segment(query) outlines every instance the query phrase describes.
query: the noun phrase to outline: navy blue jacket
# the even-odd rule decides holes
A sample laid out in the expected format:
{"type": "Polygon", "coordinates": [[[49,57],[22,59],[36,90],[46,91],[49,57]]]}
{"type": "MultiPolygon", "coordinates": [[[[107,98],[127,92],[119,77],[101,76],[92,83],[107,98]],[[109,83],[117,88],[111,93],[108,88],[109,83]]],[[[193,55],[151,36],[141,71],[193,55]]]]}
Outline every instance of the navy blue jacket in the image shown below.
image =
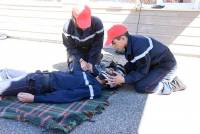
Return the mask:
{"type": "Polygon", "coordinates": [[[128,61],[124,66],[127,73],[127,76],[125,76],[125,83],[133,83],[138,81],[145,77],[152,69],[158,68],[162,68],[168,70],[172,69],[176,64],[176,61],[173,55],[167,46],[166,46],[160,42],[152,38],[138,35],[129,35],[128,38],[128,43],[126,48],[125,49],[125,57],[128,61]]]}
{"type": "Polygon", "coordinates": [[[41,73],[39,74],[36,73],[30,74],[29,78],[34,79],[35,81],[35,93],[34,102],[51,103],[66,103],[80,100],[84,98],[88,98],[93,99],[93,97],[97,97],[101,95],[101,93],[102,85],[96,80],[94,76],[89,73],[85,72],[78,71],[73,73],[74,74],[58,71],[50,73],[50,78],[49,82],[51,89],[49,90],[52,90],[46,93],[47,94],[42,93],[42,79],[43,75],[41,73]]]}
{"type": "Polygon", "coordinates": [[[94,65],[97,60],[96,60],[101,52],[101,50],[103,46],[104,30],[103,25],[100,19],[96,17],[92,16],[91,23],[91,27],[88,28],[84,30],[82,30],[76,26],[73,20],[71,18],[69,22],[64,25],[62,37],[63,39],[63,44],[66,46],[68,54],[71,55],[75,56],[78,60],[78,62],[80,58],[83,58],[81,54],[83,53],[88,55],[88,60],[86,61],[94,65]]]}

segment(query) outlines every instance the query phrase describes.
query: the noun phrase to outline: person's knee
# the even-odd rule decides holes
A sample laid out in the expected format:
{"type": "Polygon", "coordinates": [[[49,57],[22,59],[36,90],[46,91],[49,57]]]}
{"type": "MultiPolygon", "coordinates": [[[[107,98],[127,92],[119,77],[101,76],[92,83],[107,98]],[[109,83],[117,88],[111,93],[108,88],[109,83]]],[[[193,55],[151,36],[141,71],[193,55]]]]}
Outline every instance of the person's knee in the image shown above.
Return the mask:
{"type": "Polygon", "coordinates": [[[69,55],[67,61],[69,63],[75,62],[79,62],[79,58],[78,58],[73,55],[69,55]]]}
{"type": "Polygon", "coordinates": [[[81,70],[80,62],[79,62],[78,58],[73,57],[75,56],[70,56],[67,61],[67,65],[68,69],[69,72],[73,72],[75,70],[81,70]]]}
{"type": "Polygon", "coordinates": [[[135,87],[135,91],[139,93],[147,93],[144,86],[142,86],[136,85],[135,87]]]}

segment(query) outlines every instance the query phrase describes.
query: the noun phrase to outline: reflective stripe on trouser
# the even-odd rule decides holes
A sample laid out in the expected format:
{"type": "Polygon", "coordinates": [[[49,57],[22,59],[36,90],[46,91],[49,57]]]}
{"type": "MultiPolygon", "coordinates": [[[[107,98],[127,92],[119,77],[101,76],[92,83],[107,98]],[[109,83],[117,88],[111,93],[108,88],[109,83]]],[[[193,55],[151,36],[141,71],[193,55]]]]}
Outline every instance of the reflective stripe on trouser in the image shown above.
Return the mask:
{"type": "Polygon", "coordinates": [[[90,99],[93,99],[94,95],[94,90],[92,84],[91,86],[88,80],[87,76],[85,72],[81,72],[83,73],[83,77],[85,81],[85,85],[88,86],[90,94],[90,99]]]}

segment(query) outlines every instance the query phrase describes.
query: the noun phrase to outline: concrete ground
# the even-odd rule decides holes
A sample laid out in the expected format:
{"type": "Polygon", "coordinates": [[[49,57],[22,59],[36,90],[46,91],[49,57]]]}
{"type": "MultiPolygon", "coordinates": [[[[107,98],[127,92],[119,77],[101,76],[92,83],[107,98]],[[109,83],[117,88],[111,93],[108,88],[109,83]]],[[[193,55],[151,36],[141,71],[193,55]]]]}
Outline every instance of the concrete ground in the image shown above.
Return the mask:
{"type": "MultiPolygon", "coordinates": [[[[199,106],[200,98],[199,96],[200,92],[198,83],[199,81],[198,77],[200,74],[200,47],[189,47],[184,50],[181,47],[173,46],[171,48],[176,55],[178,63],[178,75],[187,86],[187,90],[181,92],[177,92],[167,96],[151,95],[147,95],[135,93],[132,87],[123,87],[115,94],[109,98],[110,106],[105,109],[102,114],[95,116],[92,120],[95,122],[85,122],[72,131],[71,134],[144,134],[199,134],[200,130],[199,126],[200,122],[200,110],[199,106]]],[[[30,72],[37,69],[46,70],[61,70],[65,67],[66,55],[65,49],[62,44],[58,44],[39,42],[11,39],[4,40],[0,40],[0,68],[11,68],[23,70],[30,72]]],[[[5,119],[0,119],[0,134],[42,134],[47,134],[54,133],[28,124],[5,119]]]]}

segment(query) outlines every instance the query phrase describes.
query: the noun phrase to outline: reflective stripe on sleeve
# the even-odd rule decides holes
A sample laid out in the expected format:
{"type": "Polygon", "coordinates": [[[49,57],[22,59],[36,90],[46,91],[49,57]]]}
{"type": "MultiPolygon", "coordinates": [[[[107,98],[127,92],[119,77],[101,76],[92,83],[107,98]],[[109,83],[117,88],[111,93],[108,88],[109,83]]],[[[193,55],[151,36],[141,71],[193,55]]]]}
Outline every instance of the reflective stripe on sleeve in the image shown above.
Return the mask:
{"type": "Polygon", "coordinates": [[[141,54],[137,56],[132,60],[130,61],[133,63],[142,58],[146,56],[146,54],[150,53],[149,52],[153,47],[153,43],[151,38],[147,37],[144,38],[147,38],[149,42],[149,47],[145,50],[147,51],[145,51],[141,54]]]}
{"type": "Polygon", "coordinates": [[[83,39],[81,39],[77,36],[72,35],[65,32],[62,33],[66,36],[71,36],[72,39],[75,39],[79,41],[80,42],[84,42],[92,38],[97,34],[101,33],[105,30],[103,28],[99,30],[95,32],[95,33],[88,36],[83,39]]]}

